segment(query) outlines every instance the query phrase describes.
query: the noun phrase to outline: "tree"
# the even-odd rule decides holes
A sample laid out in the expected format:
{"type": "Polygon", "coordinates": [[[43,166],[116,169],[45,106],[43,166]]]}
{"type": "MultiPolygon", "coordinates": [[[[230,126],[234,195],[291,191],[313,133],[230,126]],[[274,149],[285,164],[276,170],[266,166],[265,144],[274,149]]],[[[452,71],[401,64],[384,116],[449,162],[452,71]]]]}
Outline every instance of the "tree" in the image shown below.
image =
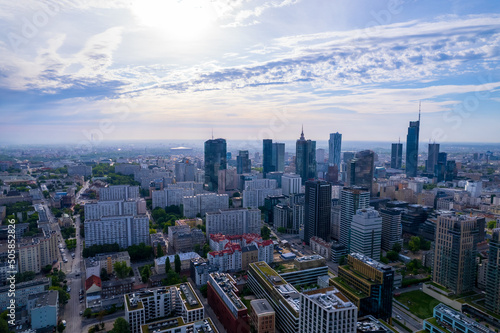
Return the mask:
{"type": "Polygon", "coordinates": [[[9,331],[9,329],[8,324],[6,319],[2,318],[0,318],[0,333],[8,333],[9,331]]]}
{"type": "Polygon", "coordinates": [[[195,244],[193,250],[200,255],[202,255],[201,248],[200,244],[195,244]]]}
{"type": "Polygon", "coordinates": [[[148,265],[144,266],[141,272],[141,274],[142,282],[145,283],[147,282],[150,276],[150,267],[151,266],[148,265]]]}
{"type": "Polygon", "coordinates": [[[263,240],[267,240],[270,239],[271,231],[267,226],[263,226],[261,229],[261,236],[263,240]]]}
{"type": "Polygon", "coordinates": [[[163,257],[164,255],[163,248],[162,250],[161,244],[157,244],[157,257],[163,257]]]}
{"type": "Polygon", "coordinates": [[[208,286],[206,283],[204,286],[203,284],[200,288],[200,291],[205,299],[207,296],[208,286]]]}
{"type": "Polygon", "coordinates": [[[122,317],[120,317],[116,319],[113,325],[113,329],[109,332],[112,333],[130,333],[130,327],[129,323],[122,317]]]}
{"type": "Polygon", "coordinates": [[[286,233],[287,229],[284,227],[278,227],[277,230],[279,233],[286,233]]]}
{"type": "Polygon", "coordinates": [[[398,253],[400,253],[402,249],[402,247],[400,243],[398,241],[396,244],[395,242],[392,248],[392,251],[394,251],[398,253]]]}
{"type": "Polygon", "coordinates": [[[412,252],[416,252],[420,250],[420,238],[416,236],[412,236],[409,242],[409,247],[412,252]]]}
{"type": "Polygon", "coordinates": [[[181,271],[181,262],[180,258],[178,254],[176,254],[174,258],[174,260],[175,272],[179,274],[181,271]]]}
{"type": "Polygon", "coordinates": [[[168,274],[168,273],[171,269],[171,265],[169,257],[167,257],[165,263],[165,273],[168,274]]]}
{"type": "Polygon", "coordinates": [[[113,265],[114,271],[115,271],[118,278],[122,279],[128,276],[130,272],[131,268],[127,266],[126,262],[124,261],[120,261],[122,262],[117,262],[113,265]]]}
{"type": "Polygon", "coordinates": [[[488,230],[489,229],[493,229],[497,226],[497,222],[494,220],[490,221],[489,221],[487,225],[488,230]]]}
{"type": "Polygon", "coordinates": [[[92,310],[90,308],[86,308],[83,313],[83,316],[87,317],[85,318],[90,318],[90,317],[92,314],[92,310]]]}
{"type": "Polygon", "coordinates": [[[394,261],[398,260],[399,256],[398,252],[394,251],[388,251],[386,255],[386,256],[390,261],[394,261]]]}
{"type": "Polygon", "coordinates": [[[108,281],[109,279],[109,277],[106,269],[105,268],[101,268],[101,280],[104,281],[108,281]]]}
{"type": "Polygon", "coordinates": [[[61,302],[63,304],[67,303],[70,298],[70,294],[64,290],[63,289],[62,287],[58,286],[52,286],[48,288],[50,289],[48,290],[57,290],[59,295],[59,302],[61,302]]]}
{"type": "Polygon", "coordinates": [[[60,333],[62,333],[66,328],[66,326],[61,322],[60,322],[57,327],[57,331],[60,333]]]}

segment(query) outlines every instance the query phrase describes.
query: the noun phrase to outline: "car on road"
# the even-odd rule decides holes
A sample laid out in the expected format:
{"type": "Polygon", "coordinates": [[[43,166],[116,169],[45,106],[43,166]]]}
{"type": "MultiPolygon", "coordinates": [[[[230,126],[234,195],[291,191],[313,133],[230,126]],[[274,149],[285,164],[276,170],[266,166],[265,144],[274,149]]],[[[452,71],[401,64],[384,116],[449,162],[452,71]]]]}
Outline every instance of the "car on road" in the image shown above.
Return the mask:
{"type": "Polygon", "coordinates": [[[403,318],[399,315],[396,315],[396,318],[400,320],[403,318]]]}
{"type": "Polygon", "coordinates": [[[83,311],[80,311],[79,314],[80,316],[83,315],[83,311]]]}

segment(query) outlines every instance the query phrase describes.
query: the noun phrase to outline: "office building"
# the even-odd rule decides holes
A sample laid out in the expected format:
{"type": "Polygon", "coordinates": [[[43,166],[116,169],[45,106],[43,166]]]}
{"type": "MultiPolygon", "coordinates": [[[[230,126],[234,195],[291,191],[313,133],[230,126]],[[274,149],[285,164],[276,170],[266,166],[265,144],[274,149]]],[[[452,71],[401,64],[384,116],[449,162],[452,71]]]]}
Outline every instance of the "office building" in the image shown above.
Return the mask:
{"type": "Polygon", "coordinates": [[[337,288],[352,302],[358,307],[358,316],[372,315],[377,318],[387,320],[392,317],[392,295],[394,284],[395,272],[391,266],[383,264],[366,256],[353,252],[347,256],[347,265],[339,266],[338,277],[333,279],[333,284],[337,288]]]}
{"type": "Polygon", "coordinates": [[[373,259],[377,260],[380,258],[381,250],[382,224],[382,219],[378,211],[374,210],[372,206],[368,208],[359,209],[353,217],[351,225],[351,242],[350,251],[359,253],[373,259]]]}
{"type": "Polygon", "coordinates": [[[40,293],[29,295],[28,300],[27,309],[31,324],[31,329],[35,330],[42,329],[46,329],[50,327],[55,327],[57,326],[59,311],[58,312],[59,304],[59,293],[55,290],[50,290],[40,293]]]}
{"type": "Polygon", "coordinates": [[[488,259],[488,263],[486,273],[486,292],[485,307],[489,310],[500,316],[500,228],[498,228],[493,230],[492,237],[489,243],[488,259]]]}
{"type": "Polygon", "coordinates": [[[205,193],[203,194],[199,194],[192,196],[186,196],[182,198],[183,211],[183,215],[188,218],[194,218],[198,216],[203,216],[208,212],[212,212],[217,211],[221,209],[229,209],[229,197],[227,194],[205,193]]]}
{"type": "Polygon", "coordinates": [[[428,146],[428,157],[426,167],[426,172],[429,173],[434,173],[436,165],[438,164],[438,160],[440,147],[440,144],[433,143],[429,143],[428,146]]]}
{"type": "Polygon", "coordinates": [[[249,153],[248,150],[240,150],[238,155],[237,158],[237,174],[241,174],[250,173],[251,171],[251,161],[249,157],[249,153]]]}
{"type": "Polygon", "coordinates": [[[257,297],[266,299],[274,310],[276,315],[276,328],[285,333],[294,333],[299,332],[300,296],[296,289],[290,284],[285,281],[280,275],[264,262],[257,262],[249,264],[248,279],[248,286],[257,297]]]}
{"type": "Polygon", "coordinates": [[[303,186],[307,180],[316,178],[316,158],[315,154],[316,150],[316,141],[306,140],[304,136],[303,130],[302,130],[300,138],[296,143],[296,172],[301,178],[303,186]]]}
{"type": "Polygon", "coordinates": [[[251,321],[257,333],[275,333],[275,319],[276,315],[274,310],[266,299],[255,299],[250,302],[252,310],[251,313],[251,321]]]}
{"type": "Polygon", "coordinates": [[[171,317],[182,317],[184,322],[193,322],[201,320],[205,317],[204,306],[197,296],[190,283],[182,283],[177,285],[152,289],[124,295],[125,307],[125,319],[129,324],[132,333],[141,333],[141,326],[156,319],[171,317]]]}
{"type": "Polygon", "coordinates": [[[451,181],[457,177],[458,171],[457,167],[456,162],[455,160],[450,160],[446,162],[446,166],[445,181],[451,181]]]}
{"type": "Polygon", "coordinates": [[[218,139],[213,139],[205,141],[204,151],[205,173],[205,184],[207,184],[207,189],[210,191],[218,191],[218,174],[219,170],[225,170],[227,167],[227,153],[226,140],[220,138],[218,139]]]}
{"type": "Polygon", "coordinates": [[[273,143],[271,139],[263,139],[263,171],[264,177],[267,177],[267,174],[271,172],[277,171],[284,172],[284,159],[285,143],[273,143]]]}
{"type": "Polygon", "coordinates": [[[331,202],[331,185],[325,181],[306,181],[305,202],[304,233],[304,241],[309,245],[310,237],[317,236],[328,242],[330,238],[331,202]]]}
{"type": "Polygon", "coordinates": [[[403,245],[402,232],[401,218],[403,209],[393,208],[381,208],[380,211],[380,215],[382,219],[382,233],[381,248],[385,251],[391,251],[393,247],[396,243],[403,245]]]}
{"type": "Polygon", "coordinates": [[[472,291],[475,285],[476,275],[477,269],[476,265],[478,229],[478,218],[461,215],[443,214],[438,217],[436,225],[435,246],[433,277],[433,281],[446,287],[451,290],[457,295],[472,291]]]}
{"type": "Polygon", "coordinates": [[[139,186],[121,185],[113,185],[106,187],[99,189],[99,201],[117,201],[124,200],[135,199],[139,198],[139,186]]]}
{"type": "Polygon", "coordinates": [[[350,247],[351,241],[351,225],[353,216],[356,214],[357,210],[367,208],[369,207],[370,196],[370,192],[368,192],[367,188],[359,187],[344,187],[341,191],[340,199],[341,207],[340,232],[340,236],[339,243],[345,246],[348,252],[350,247]]]}
{"type": "Polygon", "coordinates": [[[299,233],[300,226],[304,224],[304,205],[298,204],[277,204],[273,209],[273,220],[275,228],[285,228],[284,233],[295,234],[299,233]]]}
{"type": "Polygon", "coordinates": [[[176,182],[186,182],[195,181],[195,176],[196,166],[189,159],[185,158],[181,159],[183,160],[177,161],[176,160],[175,165],[174,169],[176,182]]]}
{"type": "Polygon", "coordinates": [[[284,174],[281,178],[282,191],[283,195],[287,195],[296,194],[300,193],[302,184],[300,175],[294,174],[284,174]]]}
{"type": "Polygon", "coordinates": [[[347,166],[347,182],[349,186],[359,186],[366,187],[371,194],[374,175],[374,164],[375,156],[373,151],[369,150],[364,150],[356,153],[355,158],[351,160],[347,166]]]}
{"type": "Polygon", "coordinates": [[[403,144],[399,143],[392,143],[391,154],[391,168],[396,169],[401,169],[402,167],[402,160],[403,144]]]}
{"type": "Polygon", "coordinates": [[[420,112],[418,121],[410,121],[408,129],[406,151],[406,173],[407,177],[416,177],[418,168],[418,152],[419,140],[420,118],[420,112]]]}
{"type": "Polygon", "coordinates": [[[85,245],[87,246],[117,243],[121,248],[126,248],[133,245],[138,245],[141,243],[149,244],[149,218],[146,214],[139,216],[116,216],[102,217],[101,219],[91,220],[86,219],[84,223],[85,233],[85,245]]]}
{"type": "Polygon", "coordinates": [[[319,148],[317,149],[316,150],[316,160],[317,164],[324,163],[325,161],[325,149],[319,148]]]}
{"type": "Polygon", "coordinates": [[[450,332],[463,333],[494,333],[494,331],[470,318],[466,315],[442,303],[434,307],[433,313],[433,317],[424,320],[423,325],[425,332],[436,333],[446,333],[450,332]]]}
{"type": "Polygon", "coordinates": [[[331,133],[330,136],[328,144],[329,144],[329,161],[328,159],[329,166],[335,166],[335,165],[339,168],[340,168],[341,158],[341,150],[342,134],[338,133],[331,133]]]}
{"type": "Polygon", "coordinates": [[[316,333],[320,332],[329,333],[356,333],[357,325],[357,307],[344,296],[339,290],[333,287],[324,288],[305,292],[300,295],[301,302],[300,309],[300,315],[299,332],[304,333],[316,333]]]}
{"type": "Polygon", "coordinates": [[[238,235],[244,233],[260,233],[261,227],[261,213],[259,209],[248,209],[232,209],[220,210],[216,212],[206,212],[206,233],[207,235],[220,233],[226,235],[238,235]]]}
{"type": "Polygon", "coordinates": [[[304,256],[294,259],[293,263],[295,270],[290,272],[279,274],[287,283],[294,285],[309,285],[318,283],[318,278],[323,277],[328,275],[328,269],[325,258],[319,255],[312,255],[308,256],[304,256]]]}
{"type": "Polygon", "coordinates": [[[238,290],[236,286],[236,281],[232,278],[230,274],[220,273],[213,273],[209,275],[207,287],[207,295],[208,303],[215,313],[227,332],[235,332],[248,333],[250,330],[249,323],[248,310],[238,296],[238,290]]]}

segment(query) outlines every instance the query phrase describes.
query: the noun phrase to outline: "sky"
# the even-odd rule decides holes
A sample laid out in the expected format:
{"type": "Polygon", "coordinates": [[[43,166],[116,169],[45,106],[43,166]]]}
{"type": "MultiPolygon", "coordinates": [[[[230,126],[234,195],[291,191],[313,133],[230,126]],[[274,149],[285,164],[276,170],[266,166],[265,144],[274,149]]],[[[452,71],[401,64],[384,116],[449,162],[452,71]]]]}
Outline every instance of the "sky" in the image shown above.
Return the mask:
{"type": "Polygon", "coordinates": [[[188,0],[82,0],[16,1],[0,0],[0,143],[66,143],[105,142],[111,140],[204,140],[212,136],[257,142],[262,139],[298,140],[303,125],[306,139],[327,140],[330,132],[341,132],[344,140],[405,142],[409,120],[418,120],[419,104],[421,111],[421,142],[500,142],[500,5],[499,1],[441,0],[188,0]]]}

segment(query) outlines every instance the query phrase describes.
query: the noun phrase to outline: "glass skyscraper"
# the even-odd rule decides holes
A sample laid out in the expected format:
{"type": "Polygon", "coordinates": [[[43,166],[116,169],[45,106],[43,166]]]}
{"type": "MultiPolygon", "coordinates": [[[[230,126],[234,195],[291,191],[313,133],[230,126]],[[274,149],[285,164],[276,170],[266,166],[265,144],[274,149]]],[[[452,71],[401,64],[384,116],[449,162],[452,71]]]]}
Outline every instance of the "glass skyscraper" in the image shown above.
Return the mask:
{"type": "Polygon", "coordinates": [[[284,167],[285,143],[273,143],[271,139],[263,139],[263,173],[265,178],[267,173],[273,172],[275,171],[282,172],[284,171],[284,167]]]}
{"type": "Polygon", "coordinates": [[[227,169],[227,151],[226,140],[220,138],[218,139],[213,139],[205,141],[204,150],[205,174],[205,183],[207,186],[209,191],[218,191],[218,171],[227,169]]]}
{"type": "Polygon", "coordinates": [[[341,148],[342,134],[338,133],[332,133],[330,134],[329,145],[329,161],[328,161],[330,166],[337,165],[340,170],[341,154],[341,148]]]}
{"type": "Polygon", "coordinates": [[[302,183],[304,185],[307,180],[316,178],[316,141],[306,140],[304,136],[303,130],[302,129],[301,137],[296,143],[296,173],[300,175],[302,179],[302,183]]]}
{"type": "Polygon", "coordinates": [[[356,153],[355,158],[350,161],[347,168],[347,178],[349,186],[359,186],[366,187],[369,191],[371,193],[374,174],[374,152],[370,150],[364,150],[356,153]]]}
{"type": "Polygon", "coordinates": [[[237,174],[251,173],[251,161],[249,158],[249,154],[248,150],[240,150],[238,155],[237,158],[237,174]]]}
{"type": "Polygon", "coordinates": [[[407,138],[406,157],[406,175],[409,177],[417,177],[418,159],[418,153],[419,135],[420,119],[417,121],[411,121],[408,130],[407,138]]]}
{"type": "Polygon", "coordinates": [[[317,236],[328,242],[330,238],[331,200],[332,190],[330,183],[316,180],[317,181],[307,181],[305,184],[305,207],[304,230],[304,241],[309,244],[310,237],[317,236]]]}
{"type": "Polygon", "coordinates": [[[392,144],[391,155],[391,168],[396,169],[401,169],[402,165],[402,157],[403,145],[400,143],[394,143],[392,144]]]}

